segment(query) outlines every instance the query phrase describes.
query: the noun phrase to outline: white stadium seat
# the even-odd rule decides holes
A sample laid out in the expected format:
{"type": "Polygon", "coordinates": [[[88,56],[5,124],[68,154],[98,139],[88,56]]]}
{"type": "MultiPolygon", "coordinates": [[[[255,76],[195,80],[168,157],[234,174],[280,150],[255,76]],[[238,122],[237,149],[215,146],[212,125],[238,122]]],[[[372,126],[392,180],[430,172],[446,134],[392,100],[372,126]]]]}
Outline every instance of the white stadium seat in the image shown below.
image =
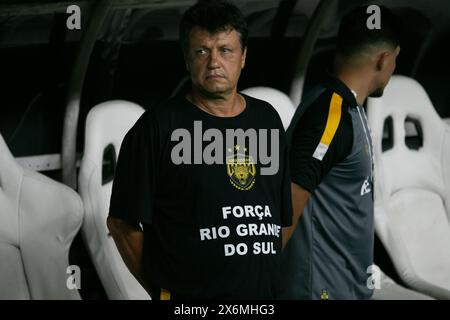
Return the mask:
{"type": "Polygon", "coordinates": [[[375,155],[375,226],[377,234],[388,252],[399,275],[409,287],[439,299],[450,299],[450,127],[443,122],[436,112],[428,96],[420,84],[414,80],[403,76],[393,76],[382,97],[368,99],[368,117],[373,136],[375,155]],[[419,127],[421,146],[412,149],[406,142],[408,136],[405,132],[405,122],[412,118],[419,127]],[[389,150],[382,151],[383,135],[387,122],[391,128],[390,133],[391,145],[389,150]]]}
{"type": "Polygon", "coordinates": [[[380,279],[380,283],[379,288],[374,289],[372,300],[434,300],[433,298],[427,295],[406,288],[398,284],[389,277],[381,270],[380,279]]]}
{"type": "Polygon", "coordinates": [[[79,190],[85,206],[85,217],[82,229],[82,233],[95,267],[109,299],[127,299],[150,299],[150,297],[126,267],[108,230],[106,224],[112,187],[113,169],[110,173],[110,179],[105,176],[104,167],[106,161],[110,161],[109,165],[113,167],[118,155],[122,141],[125,135],[143,113],[144,109],[136,104],[125,101],[116,100],[104,102],[96,106],[89,112],[86,122],[84,155],[81,164],[79,179],[79,190]]]}
{"type": "Polygon", "coordinates": [[[289,97],[284,93],[278,90],[268,87],[253,87],[245,89],[241,92],[251,97],[263,100],[269,103],[275,108],[279,115],[286,131],[292,119],[296,109],[289,97]]]}
{"type": "Polygon", "coordinates": [[[16,161],[10,152],[2,136],[0,134],[0,300],[5,299],[80,299],[80,295],[73,285],[80,283],[82,275],[78,273],[72,274],[73,269],[69,269],[69,250],[73,240],[81,226],[83,217],[83,204],[77,193],[68,187],[36,172],[22,168],[16,161]]]}

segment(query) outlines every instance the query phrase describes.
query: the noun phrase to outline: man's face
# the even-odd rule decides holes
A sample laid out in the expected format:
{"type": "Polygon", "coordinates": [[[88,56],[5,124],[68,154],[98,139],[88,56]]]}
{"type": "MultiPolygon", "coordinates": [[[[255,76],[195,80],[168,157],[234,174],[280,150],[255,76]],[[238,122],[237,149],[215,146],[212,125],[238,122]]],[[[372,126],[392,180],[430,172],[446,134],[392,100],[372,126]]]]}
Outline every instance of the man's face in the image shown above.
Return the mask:
{"type": "Polygon", "coordinates": [[[400,47],[397,47],[396,49],[389,52],[383,57],[383,61],[381,65],[381,68],[379,72],[379,76],[377,78],[377,83],[376,88],[370,95],[370,97],[380,97],[383,95],[385,87],[386,87],[396,67],[396,59],[400,52],[400,47]]]}
{"type": "Polygon", "coordinates": [[[190,73],[192,82],[202,93],[211,97],[222,97],[236,91],[238,81],[241,71],[245,64],[246,50],[242,51],[238,33],[233,29],[229,29],[225,31],[220,31],[214,34],[210,34],[209,32],[198,27],[194,27],[190,33],[188,51],[185,58],[187,67],[190,73]]]}

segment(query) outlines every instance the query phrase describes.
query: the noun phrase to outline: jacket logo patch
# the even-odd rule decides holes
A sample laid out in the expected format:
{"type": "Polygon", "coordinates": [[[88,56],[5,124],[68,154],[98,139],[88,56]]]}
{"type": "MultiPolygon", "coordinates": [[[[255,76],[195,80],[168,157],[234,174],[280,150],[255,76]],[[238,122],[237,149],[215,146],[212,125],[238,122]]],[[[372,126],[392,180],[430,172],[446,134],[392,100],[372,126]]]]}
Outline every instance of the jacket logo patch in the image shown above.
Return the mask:
{"type": "Polygon", "coordinates": [[[369,177],[367,177],[363,184],[361,188],[361,192],[360,195],[363,196],[366,194],[370,193],[371,191],[371,186],[369,181],[369,177]]]}
{"type": "Polygon", "coordinates": [[[320,298],[322,299],[320,300],[329,300],[329,295],[328,290],[324,289],[321,292],[320,298]]]}

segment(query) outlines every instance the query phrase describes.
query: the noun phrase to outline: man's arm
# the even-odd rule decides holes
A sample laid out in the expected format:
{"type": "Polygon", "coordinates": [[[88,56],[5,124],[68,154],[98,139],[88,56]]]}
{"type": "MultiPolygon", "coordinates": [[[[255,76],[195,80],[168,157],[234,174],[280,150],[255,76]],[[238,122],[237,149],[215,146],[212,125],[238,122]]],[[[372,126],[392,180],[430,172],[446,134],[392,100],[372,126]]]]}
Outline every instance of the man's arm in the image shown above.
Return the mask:
{"type": "Polygon", "coordinates": [[[289,227],[282,228],[282,248],[284,249],[286,245],[296,228],[299,220],[307,202],[310,196],[310,192],[307,191],[295,183],[291,183],[292,205],[293,214],[292,215],[292,225],[289,227]]]}
{"type": "Polygon", "coordinates": [[[150,292],[144,279],[143,272],[142,252],[144,235],[143,231],[140,229],[132,227],[123,220],[108,216],[107,221],[107,226],[112,236],[120,254],[126,265],[130,271],[147,292],[150,292]]]}

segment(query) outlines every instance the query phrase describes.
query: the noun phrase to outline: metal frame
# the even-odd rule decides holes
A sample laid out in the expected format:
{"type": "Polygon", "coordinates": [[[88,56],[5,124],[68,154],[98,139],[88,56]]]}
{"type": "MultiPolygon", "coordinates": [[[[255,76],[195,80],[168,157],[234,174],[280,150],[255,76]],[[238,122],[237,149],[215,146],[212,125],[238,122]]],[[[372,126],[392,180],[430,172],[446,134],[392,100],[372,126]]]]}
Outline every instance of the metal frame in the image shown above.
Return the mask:
{"type": "Polygon", "coordinates": [[[19,157],[14,159],[23,167],[35,171],[48,171],[57,170],[61,169],[61,154],[48,154],[46,155],[39,155],[35,156],[19,157]]]}
{"type": "Polygon", "coordinates": [[[82,9],[90,6],[93,1],[63,1],[65,2],[49,3],[42,3],[37,2],[32,4],[26,3],[18,4],[0,5],[0,17],[5,16],[35,15],[44,14],[65,13],[67,9],[70,5],[78,5],[82,9]]]}
{"type": "MultiPolygon", "coordinates": [[[[39,14],[52,14],[56,12],[66,12],[67,7],[71,5],[77,5],[83,8],[94,6],[98,4],[101,0],[83,0],[79,1],[75,0],[73,1],[52,2],[36,1],[36,3],[6,4],[0,5],[0,16],[34,15],[39,14]]],[[[110,8],[115,9],[149,8],[158,6],[158,8],[164,8],[177,7],[185,4],[186,6],[194,4],[197,0],[110,0],[109,2],[110,8]]],[[[246,0],[246,3],[255,2],[273,2],[273,0],[246,0]]]]}
{"type": "Polygon", "coordinates": [[[291,17],[296,5],[297,5],[298,0],[281,0],[279,5],[274,19],[272,25],[271,32],[271,36],[272,40],[275,40],[284,37],[288,26],[290,17],[291,17]]]}
{"type": "Polygon", "coordinates": [[[298,106],[301,100],[307,68],[317,40],[319,36],[323,22],[327,19],[329,14],[331,14],[333,9],[337,3],[337,0],[321,0],[317,6],[306,30],[304,39],[303,39],[295,69],[294,78],[291,85],[290,93],[289,93],[291,100],[296,107],[298,106]]]}
{"type": "MultiPolygon", "coordinates": [[[[61,154],[47,154],[30,156],[20,157],[16,157],[15,160],[24,168],[31,170],[40,172],[60,170],[62,167],[61,154]]],[[[81,155],[77,154],[76,167],[79,168],[81,160],[80,162],[81,155]]]]}
{"type": "Polygon", "coordinates": [[[92,11],[86,29],[83,33],[69,84],[68,95],[65,113],[62,141],[62,179],[64,183],[74,189],[77,189],[76,162],[76,155],[77,133],[81,96],[83,86],[90,58],[98,35],[110,8],[110,1],[106,0],[99,0],[92,9],[92,11]]]}

